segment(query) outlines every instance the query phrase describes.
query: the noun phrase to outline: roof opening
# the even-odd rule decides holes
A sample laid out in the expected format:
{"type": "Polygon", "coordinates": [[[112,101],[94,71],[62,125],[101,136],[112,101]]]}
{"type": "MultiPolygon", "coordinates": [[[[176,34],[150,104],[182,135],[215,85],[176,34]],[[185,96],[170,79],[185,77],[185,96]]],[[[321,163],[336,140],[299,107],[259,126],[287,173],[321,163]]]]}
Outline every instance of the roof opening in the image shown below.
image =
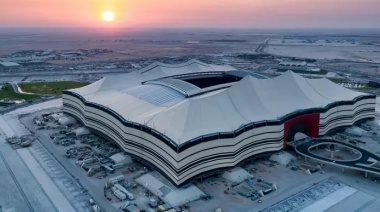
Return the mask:
{"type": "Polygon", "coordinates": [[[200,88],[205,88],[223,84],[225,84],[239,81],[243,78],[237,76],[225,75],[224,74],[222,75],[202,76],[195,76],[183,78],[181,80],[185,81],[194,85],[200,88]]]}

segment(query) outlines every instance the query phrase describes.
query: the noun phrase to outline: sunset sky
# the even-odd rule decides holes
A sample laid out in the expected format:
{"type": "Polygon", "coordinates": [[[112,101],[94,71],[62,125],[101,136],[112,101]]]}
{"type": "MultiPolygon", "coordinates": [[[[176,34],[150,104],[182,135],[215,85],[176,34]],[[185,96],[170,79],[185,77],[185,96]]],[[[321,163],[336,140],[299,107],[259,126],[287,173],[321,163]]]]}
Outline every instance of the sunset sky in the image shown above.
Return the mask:
{"type": "Polygon", "coordinates": [[[205,28],[324,28],[380,28],[380,0],[0,0],[0,27],[148,27],[174,28],[178,27],[205,28]]]}

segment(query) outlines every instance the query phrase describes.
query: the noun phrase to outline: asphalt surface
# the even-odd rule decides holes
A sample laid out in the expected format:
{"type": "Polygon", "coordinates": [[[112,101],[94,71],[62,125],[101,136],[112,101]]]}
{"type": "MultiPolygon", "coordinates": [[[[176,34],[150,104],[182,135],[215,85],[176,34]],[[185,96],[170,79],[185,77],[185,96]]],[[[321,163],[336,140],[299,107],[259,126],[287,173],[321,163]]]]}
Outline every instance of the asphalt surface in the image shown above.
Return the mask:
{"type": "Polygon", "coordinates": [[[21,194],[23,199],[28,207],[29,210],[33,212],[35,211],[32,206],[32,205],[28,199],[27,196],[20,185],[20,184],[16,178],[10,166],[1,152],[0,153],[0,157],[6,166],[7,169],[9,173],[16,185],[21,194]]]}
{"type": "Polygon", "coordinates": [[[266,47],[267,49],[268,44],[270,39],[268,37],[264,42],[258,45],[255,50],[256,53],[265,53],[264,51],[266,47]]]}
{"type": "Polygon", "coordinates": [[[374,163],[368,160],[372,158],[380,162],[380,157],[370,152],[356,146],[342,142],[334,140],[322,139],[314,139],[307,142],[302,143],[294,147],[296,152],[304,156],[321,161],[334,165],[350,168],[362,171],[365,171],[377,174],[380,174],[380,169],[375,168],[368,166],[374,163]],[[312,147],[322,143],[327,143],[325,142],[339,144],[356,150],[362,154],[362,157],[358,158],[357,160],[343,161],[336,160],[327,158],[313,154],[308,149],[312,147]]]}
{"type": "Polygon", "coordinates": [[[9,144],[5,140],[3,133],[0,128],[1,134],[0,137],[0,171],[1,175],[0,186],[0,204],[3,208],[3,211],[42,211],[47,211],[51,212],[58,211],[51,199],[47,194],[20,156],[17,151],[13,150],[9,144]]]}
{"type": "MultiPolygon", "coordinates": [[[[57,161],[59,163],[63,166],[66,170],[82,187],[86,189],[88,193],[95,201],[101,208],[108,212],[118,211],[112,206],[104,196],[104,192],[103,187],[94,185],[88,179],[87,173],[83,171],[80,167],[75,165],[68,160],[56,147],[49,136],[45,134],[37,132],[36,130],[36,135],[40,136],[38,139],[40,142],[57,161]]],[[[29,130],[34,131],[32,127],[32,122],[25,119],[21,119],[21,121],[29,130]]]]}

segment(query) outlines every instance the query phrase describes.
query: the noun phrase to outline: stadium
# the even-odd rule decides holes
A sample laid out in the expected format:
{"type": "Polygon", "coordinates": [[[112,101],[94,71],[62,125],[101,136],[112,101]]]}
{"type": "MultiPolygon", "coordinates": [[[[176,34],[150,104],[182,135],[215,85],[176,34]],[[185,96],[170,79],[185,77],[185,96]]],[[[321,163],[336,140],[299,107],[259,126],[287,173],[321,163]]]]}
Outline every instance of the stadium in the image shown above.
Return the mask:
{"type": "Polygon", "coordinates": [[[324,78],[318,79],[307,79],[289,71],[279,76],[272,78],[246,71],[240,71],[226,65],[211,65],[195,60],[191,60],[181,64],[171,65],[156,62],[138,71],[105,77],[85,87],[64,91],[63,98],[64,112],[72,115],[94,132],[114,141],[128,153],[153,166],[177,186],[182,185],[190,180],[211,172],[235,166],[245,160],[264,154],[275,152],[284,148],[287,142],[293,140],[295,133],[302,132],[312,137],[322,136],[332,130],[351,125],[360,120],[373,118],[375,114],[375,96],[346,89],[324,78]]]}

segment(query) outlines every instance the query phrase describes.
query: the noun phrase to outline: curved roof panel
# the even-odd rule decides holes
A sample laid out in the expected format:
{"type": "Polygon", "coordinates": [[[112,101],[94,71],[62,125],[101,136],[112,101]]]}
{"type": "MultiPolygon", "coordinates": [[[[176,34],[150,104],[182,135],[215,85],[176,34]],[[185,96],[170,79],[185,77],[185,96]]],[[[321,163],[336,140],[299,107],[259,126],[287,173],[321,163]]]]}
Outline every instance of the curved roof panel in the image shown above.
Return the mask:
{"type": "Polygon", "coordinates": [[[142,86],[137,86],[129,89],[125,91],[125,93],[133,96],[140,99],[158,106],[171,106],[185,99],[185,96],[181,93],[177,91],[167,87],[159,85],[140,85],[142,86]]]}
{"type": "Polygon", "coordinates": [[[127,73],[107,76],[96,82],[84,87],[70,90],[84,96],[95,92],[111,90],[122,90],[136,86],[140,85],[144,82],[179,75],[189,74],[193,73],[212,72],[222,72],[234,70],[236,69],[228,65],[212,65],[201,62],[197,60],[190,60],[186,62],[179,64],[166,64],[158,62],[155,62],[148,66],[144,68],[134,72],[127,73]]]}
{"type": "Polygon", "coordinates": [[[202,90],[199,87],[185,81],[176,79],[168,78],[164,78],[164,79],[149,81],[143,84],[146,84],[144,85],[150,84],[154,84],[166,86],[174,89],[183,94],[187,96],[191,93],[202,90]]]}

